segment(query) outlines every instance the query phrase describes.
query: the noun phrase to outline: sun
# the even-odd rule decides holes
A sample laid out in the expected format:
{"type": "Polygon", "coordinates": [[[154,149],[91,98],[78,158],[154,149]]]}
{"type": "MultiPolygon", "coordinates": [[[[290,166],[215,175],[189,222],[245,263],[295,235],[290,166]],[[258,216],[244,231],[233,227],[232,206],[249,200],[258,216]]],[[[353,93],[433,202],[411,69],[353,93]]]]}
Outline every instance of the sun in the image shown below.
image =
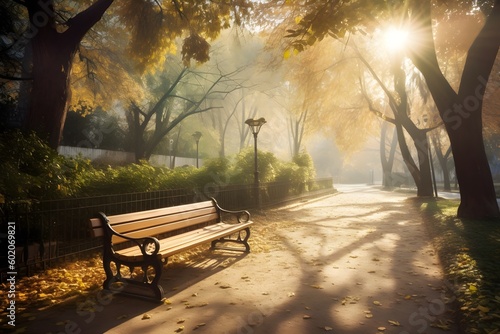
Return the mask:
{"type": "Polygon", "coordinates": [[[407,47],[409,39],[409,31],[405,29],[392,26],[387,28],[384,32],[384,37],[385,47],[391,52],[401,52],[407,47]]]}

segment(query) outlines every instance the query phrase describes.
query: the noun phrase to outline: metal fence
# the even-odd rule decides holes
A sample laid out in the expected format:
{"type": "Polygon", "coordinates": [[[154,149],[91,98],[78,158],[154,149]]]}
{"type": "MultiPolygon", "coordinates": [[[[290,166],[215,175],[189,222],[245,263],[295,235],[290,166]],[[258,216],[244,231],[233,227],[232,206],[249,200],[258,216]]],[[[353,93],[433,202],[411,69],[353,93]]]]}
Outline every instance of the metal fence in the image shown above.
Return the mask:
{"type": "MultiPolygon", "coordinates": [[[[255,208],[256,202],[252,196],[253,192],[252,185],[210,185],[202,189],[176,189],[139,193],[134,193],[82,198],[76,198],[35,202],[26,201],[0,204],[0,214],[2,231],[6,231],[9,222],[15,222],[16,252],[17,273],[21,275],[30,274],[33,270],[42,269],[55,262],[65,261],[94,252],[101,247],[101,239],[90,237],[88,219],[101,211],[109,215],[147,210],[202,201],[210,197],[216,198],[220,205],[224,208],[232,210],[255,208]]],[[[278,182],[261,184],[260,191],[262,207],[268,207],[282,203],[297,197],[310,195],[333,190],[332,178],[318,180],[293,188],[290,182],[278,182]]],[[[5,250],[2,254],[2,260],[0,270],[2,281],[7,271],[7,259],[5,250]]],[[[0,243],[4,249],[7,244],[7,233],[1,233],[0,243]]]]}

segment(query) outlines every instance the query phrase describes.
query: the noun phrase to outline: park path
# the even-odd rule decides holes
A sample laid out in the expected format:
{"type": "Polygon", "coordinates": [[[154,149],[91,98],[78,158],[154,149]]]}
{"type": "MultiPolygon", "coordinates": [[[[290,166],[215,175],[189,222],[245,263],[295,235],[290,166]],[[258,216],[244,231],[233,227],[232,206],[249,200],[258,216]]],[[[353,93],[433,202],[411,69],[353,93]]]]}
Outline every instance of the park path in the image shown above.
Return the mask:
{"type": "Polygon", "coordinates": [[[167,269],[162,282],[168,298],[168,303],[161,305],[118,295],[111,300],[96,296],[93,309],[87,309],[80,303],[53,310],[38,317],[36,327],[28,329],[28,333],[121,333],[227,333],[296,334],[323,333],[364,334],[387,333],[392,334],[425,333],[429,334],[458,332],[457,325],[451,321],[454,317],[439,261],[429,241],[419,214],[407,200],[407,194],[384,192],[373,186],[340,186],[337,194],[268,211],[266,215],[255,215],[256,226],[253,230],[253,252],[245,256],[234,254],[206,254],[201,260],[167,269]]]}

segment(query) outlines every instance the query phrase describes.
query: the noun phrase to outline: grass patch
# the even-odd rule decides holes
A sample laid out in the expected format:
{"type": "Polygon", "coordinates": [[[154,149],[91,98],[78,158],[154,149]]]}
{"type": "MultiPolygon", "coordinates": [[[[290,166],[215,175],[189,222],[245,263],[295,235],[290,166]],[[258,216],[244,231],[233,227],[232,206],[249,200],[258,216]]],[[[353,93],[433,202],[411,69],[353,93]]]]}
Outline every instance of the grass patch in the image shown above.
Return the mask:
{"type": "Polygon", "coordinates": [[[478,221],[455,218],[459,202],[455,200],[431,199],[417,199],[415,203],[422,213],[429,234],[442,263],[445,274],[453,294],[453,301],[457,302],[461,315],[461,326],[466,333],[484,333],[489,334],[500,333],[500,220],[488,221],[478,221]]]}

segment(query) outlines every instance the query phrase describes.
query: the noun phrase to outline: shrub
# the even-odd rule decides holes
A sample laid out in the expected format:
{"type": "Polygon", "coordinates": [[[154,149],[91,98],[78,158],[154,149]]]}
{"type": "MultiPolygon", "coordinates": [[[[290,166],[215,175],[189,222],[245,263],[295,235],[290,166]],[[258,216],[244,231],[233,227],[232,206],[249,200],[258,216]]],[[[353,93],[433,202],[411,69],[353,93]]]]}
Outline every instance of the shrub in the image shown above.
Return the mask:
{"type": "MultiPolygon", "coordinates": [[[[254,159],[254,149],[250,147],[243,150],[237,155],[233,170],[233,183],[248,184],[254,182],[255,160],[254,159]]],[[[273,153],[258,151],[258,160],[259,180],[264,183],[271,182],[275,180],[280,163],[273,153]]]]}
{"type": "Polygon", "coordinates": [[[25,136],[18,130],[1,134],[0,151],[1,160],[0,165],[2,172],[0,176],[0,192],[9,201],[24,199],[51,199],[74,196],[87,180],[81,176],[93,169],[89,161],[82,159],[68,159],[60,155],[34,134],[25,136]]]}
{"type": "MultiPolygon", "coordinates": [[[[191,166],[170,169],[154,167],[145,161],[124,166],[99,168],[93,167],[89,160],[61,156],[35,135],[24,136],[18,131],[2,135],[0,146],[1,161],[0,194],[8,201],[27,199],[43,200],[70,197],[79,197],[136,192],[144,192],[168,189],[192,189],[201,193],[212,193],[213,189],[232,184],[254,184],[254,151],[252,147],[245,149],[232,160],[225,158],[208,159],[200,170],[191,166]]],[[[303,153],[295,157],[291,163],[280,162],[273,153],[258,151],[259,180],[263,183],[286,181],[290,186],[293,193],[300,193],[314,177],[314,171],[312,160],[308,154],[303,153]]]]}

